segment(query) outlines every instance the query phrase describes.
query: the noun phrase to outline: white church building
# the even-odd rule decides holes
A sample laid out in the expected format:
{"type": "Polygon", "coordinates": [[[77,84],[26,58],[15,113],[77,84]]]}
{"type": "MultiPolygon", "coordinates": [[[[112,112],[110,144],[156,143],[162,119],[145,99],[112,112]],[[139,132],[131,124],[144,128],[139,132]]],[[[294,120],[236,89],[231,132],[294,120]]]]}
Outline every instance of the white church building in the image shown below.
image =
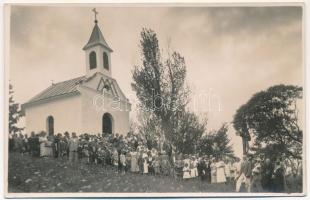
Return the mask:
{"type": "Polygon", "coordinates": [[[79,135],[85,133],[93,134],[104,133],[118,133],[123,135],[128,133],[130,125],[129,122],[129,114],[131,109],[131,105],[129,101],[121,90],[116,80],[112,78],[111,54],[113,52],[105,40],[98,25],[98,21],[95,19],[95,24],[88,42],[84,47],[86,62],[86,72],[84,76],[53,84],[32,98],[21,106],[25,113],[26,123],[26,133],[45,131],[50,135],[67,132],[75,132],[79,135]]]}

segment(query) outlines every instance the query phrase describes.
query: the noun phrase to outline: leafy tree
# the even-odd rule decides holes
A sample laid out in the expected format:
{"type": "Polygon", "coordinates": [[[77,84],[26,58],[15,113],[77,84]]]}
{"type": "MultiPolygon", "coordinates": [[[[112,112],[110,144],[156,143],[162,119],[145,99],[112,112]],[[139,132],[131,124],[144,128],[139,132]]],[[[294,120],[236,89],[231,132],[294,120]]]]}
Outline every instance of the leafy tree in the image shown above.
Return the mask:
{"type": "Polygon", "coordinates": [[[275,153],[279,153],[297,158],[301,158],[303,133],[298,124],[298,117],[297,100],[302,98],[302,87],[287,85],[276,85],[264,91],[259,92],[253,95],[253,97],[244,105],[240,107],[234,117],[233,124],[234,122],[234,127],[239,135],[244,138],[251,139],[251,135],[254,136],[255,143],[263,143],[267,147],[275,146],[279,147],[275,153]]]}
{"type": "Polygon", "coordinates": [[[177,134],[178,134],[175,122],[179,116],[177,113],[181,111],[183,112],[188,102],[189,89],[185,86],[186,71],[186,67],[184,58],[178,52],[168,53],[167,59],[163,59],[160,52],[158,41],[156,34],[153,30],[147,29],[143,29],[141,33],[141,39],[140,44],[141,46],[142,66],[135,66],[133,73],[133,80],[132,87],[136,94],[141,104],[142,109],[148,112],[152,112],[160,124],[162,132],[163,133],[159,138],[164,138],[171,144],[177,134]]]}
{"type": "Polygon", "coordinates": [[[199,118],[194,113],[188,112],[180,112],[178,113],[178,117],[175,117],[176,121],[174,121],[176,125],[175,124],[176,133],[173,138],[172,144],[176,147],[177,151],[184,154],[188,154],[197,153],[197,146],[198,142],[205,131],[205,124],[200,123],[199,118]]]}
{"type": "Polygon", "coordinates": [[[16,133],[20,133],[24,128],[19,127],[17,124],[19,120],[23,115],[23,114],[20,108],[20,105],[14,101],[13,94],[14,94],[13,87],[10,83],[9,85],[9,133],[12,134],[16,133]]]}
{"type": "Polygon", "coordinates": [[[228,156],[233,157],[233,154],[232,145],[230,145],[230,141],[227,134],[228,130],[228,126],[225,122],[218,131],[213,131],[202,137],[199,141],[198,145],[199,153],[203,155],[210,155],[218,157],[223,156],[228,156]]]}
{"type": "Polygon", "coordinates": [[[148,148],[158,148],[160,137],[161,128],[160,127],[159,121],[153,113],[149,112],[139,111],[137,119],[138,117],[137,130],[138,134],[142,136],[146,140],[148,148]]]}

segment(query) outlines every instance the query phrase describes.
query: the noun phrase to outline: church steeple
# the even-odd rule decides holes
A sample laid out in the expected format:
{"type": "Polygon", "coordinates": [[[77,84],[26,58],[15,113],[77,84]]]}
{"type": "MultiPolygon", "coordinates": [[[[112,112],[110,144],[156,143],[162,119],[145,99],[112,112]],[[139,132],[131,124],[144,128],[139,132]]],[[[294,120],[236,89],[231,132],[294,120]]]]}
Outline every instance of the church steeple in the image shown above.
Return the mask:
{"type": "Polygon", "coordinates": [[[87,76],[91,76],[92,75],[96,72],[100,72],[106,75],[111,76],[111,64],[110,55],[113,51],[109,46],[104,38],[102,33],[98,25],[97,15],[98,13],[94,7],[93,11],[95,14],[95,24],[92,31],[91,35],[87,43],[83,48],[86,54],[86,72],[87,76]]]}

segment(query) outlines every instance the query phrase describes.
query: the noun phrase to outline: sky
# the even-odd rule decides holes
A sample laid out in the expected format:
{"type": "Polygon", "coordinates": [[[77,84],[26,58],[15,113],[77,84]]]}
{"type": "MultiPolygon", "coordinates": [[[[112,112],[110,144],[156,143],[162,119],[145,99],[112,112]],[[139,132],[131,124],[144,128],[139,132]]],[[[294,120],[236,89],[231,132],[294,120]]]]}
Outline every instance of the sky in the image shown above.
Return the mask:
{"type": "MultiPolygon", "coordinates": [[[[154,30],[157,34],[163,54],[167,51],[167,47],[180,53],[185,59],[187,70],[186,81],[192,91],[190,109],[199,114],[207,113],[209,130],[218,129],[223,122],[231,123],[236,110],[250,98],[255,93],[277,84],[290,84],[303,86],[302,7],[159,7],[144,6],[134,7],[110,6],[97,6],[99,26],[108,44],[114,51],[111,58],[112,75],[117,81],[125,95],[129,97],[131,101],[135,101],[134,94],[131,87],[132,79],[132,71],[135,65],[141,64],[141,57],[139,46],[141,28],[149,28],[154,30]]],[[[15,90],[14,98],[18,103],[23,103],[53,83],[74,78],[86,74],[85,54],[82,48],[87,42],[94,24],[94,15],[91,11],[92,7],[65,5],[55,6],[11,6],[10,31],[10,46],[9,79],[15,90]]],[[[231,125],[229,132],[229,137],[237,155],[241,155],[241,141],[231,125]]],[[[134,111],[130,118],[135,119],[134,111]]]]}

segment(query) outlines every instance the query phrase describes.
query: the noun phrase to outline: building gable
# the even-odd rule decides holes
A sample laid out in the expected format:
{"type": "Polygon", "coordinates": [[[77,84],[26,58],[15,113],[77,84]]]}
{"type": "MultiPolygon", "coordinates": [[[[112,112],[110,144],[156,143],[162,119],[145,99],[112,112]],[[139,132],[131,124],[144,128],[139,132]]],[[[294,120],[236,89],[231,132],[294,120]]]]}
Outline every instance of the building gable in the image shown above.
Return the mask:
{"type": "Polygon", "coordinates": [[[110,94],[111,97],[119,99],[122,101],[124,101],[128,102],[128,100],[121,90],[116,81],[116,80],[99,72],[98,72],[93,75],[93,76],[83,80],[83,81],[81,84],[81,86],[89,89],[97,91],[97,92],[102,94],[103,92],[106,93],[110,94]]]}

